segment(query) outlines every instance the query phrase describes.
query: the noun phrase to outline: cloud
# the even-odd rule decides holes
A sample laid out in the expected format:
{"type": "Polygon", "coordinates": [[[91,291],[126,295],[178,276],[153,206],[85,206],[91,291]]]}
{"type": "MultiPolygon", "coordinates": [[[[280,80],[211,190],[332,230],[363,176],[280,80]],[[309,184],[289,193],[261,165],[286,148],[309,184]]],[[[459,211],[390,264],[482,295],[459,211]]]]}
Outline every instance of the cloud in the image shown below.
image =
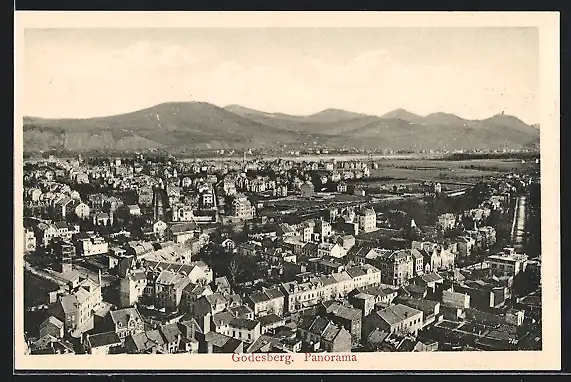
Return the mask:
{"type": "Polygon", "coordinates": [[[529,70],[519,69],[515,70],[508,65],[493,65],[485,66],[467,63],[461,65],[438,59],[429,64],[420,57],[405,60],[389,50],[379,49],[362,50],[350,56],[337,55],[333,60],[317,53],[311,56],[289,52],[282,55],[241,56],[233,50],[209,54],[189,44],[151,41],[140,41],[121,47],[109,48],[105,45],[89,46],[74,45],[65,47],[54,42],[26,54],[26,107],[32,115],[81,117],[126,112],[161,102],[192,100],[210,102],[222,106],[235,103],[264,110],[298,114],[306,114],[333,107],[374,114],[381,114],[393,109],[402,107],[416,113],[425,114],[437,111],[453,112],[465,117],[484,117],[498,112],[500,108],[518,115],[535,102],[535,95],[525,78],[529,70]]]}

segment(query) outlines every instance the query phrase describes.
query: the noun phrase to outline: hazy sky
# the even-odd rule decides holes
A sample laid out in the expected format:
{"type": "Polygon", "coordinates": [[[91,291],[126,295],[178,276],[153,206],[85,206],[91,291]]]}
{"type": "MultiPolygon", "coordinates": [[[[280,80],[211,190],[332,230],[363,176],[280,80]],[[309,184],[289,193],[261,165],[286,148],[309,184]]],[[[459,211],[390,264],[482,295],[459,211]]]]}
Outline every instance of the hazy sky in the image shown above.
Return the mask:
{"type": "Polygon", "coordinates": [[[503,111],[530,123],[539,122],[538,98],[539,86],[538,30],[533,28],[277,28],[97,29],[28,29],[25,34],[24,115],[44,117],[91,117],[129,112],[167,101],[205,101],[221,106],[237,104],[266,111],[296,114],[309,114],[328,108],[334,108],[379,115],[397,108],[403,108],[422,115],[440,111],[454,113],[465,118],[485,118],[503,111]]]}

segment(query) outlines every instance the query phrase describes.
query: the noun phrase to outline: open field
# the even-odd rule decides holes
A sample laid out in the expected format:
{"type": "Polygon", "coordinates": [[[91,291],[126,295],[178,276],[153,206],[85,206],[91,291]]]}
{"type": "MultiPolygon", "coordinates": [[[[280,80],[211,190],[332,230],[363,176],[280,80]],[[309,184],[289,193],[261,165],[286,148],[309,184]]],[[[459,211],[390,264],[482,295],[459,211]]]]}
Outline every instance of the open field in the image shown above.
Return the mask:
{"type": "Polygon", "coordinates": [[[464,179],[468,180],[475,179],[480,177],[493,176],[506,172],[520,172],[531,167],[537,167],[540,165],[527,161],[523,164],[521,160],[501,159],[480,159],[455,161],[445,160],[432,160],[426,159],[422,160],[412,159],[388,159],[379,161],[378,160],[379,168],[371,171],[371,177],[391,177],[399,179],[412,179],[443,182],[464,179]]]}

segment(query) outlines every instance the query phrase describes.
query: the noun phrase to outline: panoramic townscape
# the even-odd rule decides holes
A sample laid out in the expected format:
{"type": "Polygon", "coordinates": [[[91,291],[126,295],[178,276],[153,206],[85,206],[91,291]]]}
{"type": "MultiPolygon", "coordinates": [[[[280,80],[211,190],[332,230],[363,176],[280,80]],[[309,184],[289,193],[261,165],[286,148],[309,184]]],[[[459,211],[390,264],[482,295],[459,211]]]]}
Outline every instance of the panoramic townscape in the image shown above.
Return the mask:
{"type": "Polygon", "coordinates": [[[100,157],[46,158],[27,162],[24,167],[25,332],[30,354],[205,353],[418,351],[541,349],[540,210],[538,160],[533,153],[489,153],[490,159],[459,159],[453,154],[435,159],[374,158],[370,156],[345,160],[342,156],[318,160],[249,158],[245,152],[241,160],[180,160],[168,155],[145,153],[114,158],[100,157]],[[520,155],[526,159],[501,159],[520,155]]]}
{"type": "MultiPolygon", "coordinates": [[[[284,105],[307,104],[309,98],[338,109],[313,107],[315,114],[265,112],[250,107],[266,101],[264,78],[270,78],[272,68],[290,64],[286,59],[254,64],[241,56],[243,66],[221,59],[220,69],[203,75],[209,81],[220,77],[219,88],[203,101],[159,102],[114,113],[116,103],[143,97],[146,104],[155,88],[132,87],[129,98],[122,93],[129,86],[115,85],[93,95],[93,105],[108,105],[92,113],[107,117],[41,117],[46,102],[80,109],[87,101],[73,91],[48,95],[70,76],[72,85],[92,76],[89,91],[106,78],[100,71],[120,72],[121,54],[111,52],[109,66],[101,53],[96,64],[71,71],[56,63],[68,57],[61,47],[56,61],[50,62],[46,41],[68,41],[74,60],[82,60],[76,32],[30,33],[27,47],[41,68],[31,74],[39,76],[54,68],[54,86],[28,92],[39,100],[23,120],[23,221],[18,259],[23,259],[24,334],[27,354],[229,354],[236,363],[252,354],[290,362],[285,353],[301,353],[314,360],[350,361],[354,354],[366,352],[521,351],[542,349],[540,126],[512,110],[530,111],[532,106],[514,107],[523,88],[492,99],[484,72],[478,72],[483,88],[457,90],[449,83],[426,90],[432,80],[469,81],[458,71],[428,63],[426,81],[402,81],[403,97],[390,94],[370,102],[367,91],[402,88],[390,78],[403,78],[426,69],[420,65],[401,73],[397,53],[404,42],[393,43],[395,55],[353,50],[347,41],[367,42],[367,38],[340,39],[351,58],[334,68],[321,62],[323,78],[313,71],[306,77],[308,93],[321,85],[326,91],[279,98],[284,105]],[[384,73],[385,67],[392,71],[369,90],[369,73],[384,73]],[[397,101],[413,111],[433,110],[421,115],[399,108],[384,114],[373,110],[391,110],[397,101]],[[231,98],[248,106],[226,105],[224,94],[234,91],[231,98]],[[360,101],[369,113],[348,111],[360,101]],[[444,100],[452,105],[445,113],[438,102],[444,100]],[[253,90],[236,83],[246,77],[253,90]],[[252,64],[255,72],[239,72],[252,64]],[[477,105],[471,94],[483,97],[477,105]],[[338,73],[348,73],[337,84],[338,73]]],[[[165,60],[149,61],[163,51],[138,44],[127,52],[138,59],[124,59],[141,82],[156,68],[165,69],[154,86],[164,82],[174,89],[178,72],[193,73],[194,60],[183,60],[186,50],[171,49],[165,60]]],[[[521,43],[508,43],[511,34],[477,32],[458,41],[478,36],[496,51],[480,47],[494,81],[501,81],[511,53],[519,63],[521,43]]],[[[93,31],[82,40],[95,51],[123,36],[121,32],[99,35],[93,31]]],[[[427,43],[414,33],[401,38],[411,44],[409,59],[427,43]]],[[[253,33],[232,44],[246,49],[253,33]]],[[[523,32],[514,33],[514,41],[533,39],[523,32]]],[[[304,55],[291,68],[302,70],[304,55]]],[[[447,30],[438,39],[454,38],[447,30]]],[[[281,44],[292,57],[297,51],[281,44]]],[[[428,38],[438,31],[422,31],[428,38]]],[[[302,38],[291,46],[302,48],[302,38]]]]}

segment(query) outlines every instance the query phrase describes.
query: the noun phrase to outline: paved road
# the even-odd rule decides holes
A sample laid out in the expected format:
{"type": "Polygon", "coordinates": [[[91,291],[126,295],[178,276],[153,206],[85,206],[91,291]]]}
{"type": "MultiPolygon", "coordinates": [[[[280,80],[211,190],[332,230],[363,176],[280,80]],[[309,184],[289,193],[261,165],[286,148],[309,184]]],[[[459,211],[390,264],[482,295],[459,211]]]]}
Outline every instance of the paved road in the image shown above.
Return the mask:
{"type": "Polygon", "coordinates": [[[519,252],[523,249],[525,236],[526,220],[527,219],[526,212],[526,196],[522,196],[518,198],[515,209],[514,218],[514,222],[512,228],[512,246],[519,252]]]}

